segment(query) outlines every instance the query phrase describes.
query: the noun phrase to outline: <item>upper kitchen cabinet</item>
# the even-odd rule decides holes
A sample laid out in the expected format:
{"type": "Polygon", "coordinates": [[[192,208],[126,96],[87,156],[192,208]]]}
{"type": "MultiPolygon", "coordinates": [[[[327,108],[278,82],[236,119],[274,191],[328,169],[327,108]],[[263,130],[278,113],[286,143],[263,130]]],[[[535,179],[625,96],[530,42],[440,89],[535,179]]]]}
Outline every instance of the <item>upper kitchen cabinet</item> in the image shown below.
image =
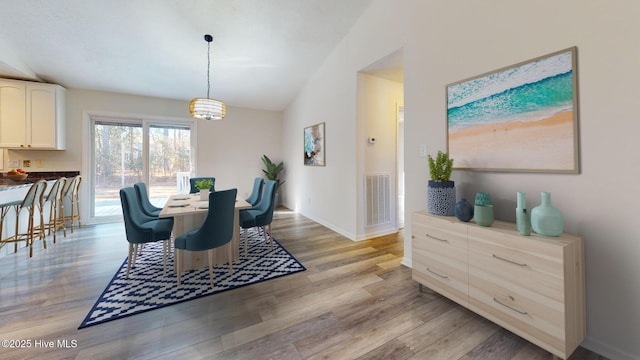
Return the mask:
{"type": "Polygon", "coordinates": [[[0,147],[14,149],[63,150],[65,146],[65,89],[59,85],[4,79],[0,79],[0,147]]]}

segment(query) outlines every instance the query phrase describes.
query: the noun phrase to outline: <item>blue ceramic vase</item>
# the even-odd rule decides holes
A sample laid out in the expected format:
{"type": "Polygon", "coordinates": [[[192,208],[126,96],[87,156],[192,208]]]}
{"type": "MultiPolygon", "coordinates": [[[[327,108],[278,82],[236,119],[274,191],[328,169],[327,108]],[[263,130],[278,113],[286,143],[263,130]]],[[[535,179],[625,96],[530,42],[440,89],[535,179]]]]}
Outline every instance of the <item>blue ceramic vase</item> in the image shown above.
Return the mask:
{"type": "Polygon", "coordinates": [[[474,214],[474,207],[464,198],[456,204],[454,210],[455,215],[457,219],[463,222],[469,222],[473,218],[474,214]]]}
{"type": "Polygon", "coordinates": [[[551,194],[548,192],[541,192],[541,204],[533,208],[531,212],[531,226],[536,233],[547,236],[558,236],[564,232],[564,221],[563,216],[559,209],[556,208],[551,205],[551,194]]]}

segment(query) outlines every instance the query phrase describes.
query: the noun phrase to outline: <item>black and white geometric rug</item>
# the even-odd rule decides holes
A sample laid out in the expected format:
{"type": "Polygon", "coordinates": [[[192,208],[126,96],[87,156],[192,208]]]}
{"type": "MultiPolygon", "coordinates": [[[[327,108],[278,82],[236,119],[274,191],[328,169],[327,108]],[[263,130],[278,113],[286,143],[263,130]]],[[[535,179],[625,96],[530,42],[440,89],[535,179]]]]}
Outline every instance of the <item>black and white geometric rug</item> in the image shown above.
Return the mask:
{"type": "Polygon", "coordinates": [[[182,286],[177,288],[177,278],[173,271],[173,250],[167,260],[167,275],[163,275],[162,246],[161,242],[145,244],[144,250],[137,258],[135,267],[130,270],[129,279],[125,278],[127,263],[127,258],[123,263],[78,329],[94,325],[198,298],[306,270],[306,268],[275,240],[272,248],[256,230],[250,229],[248,235],[249,245],[247,258],[242,252],[239,260],[233,263],[233,274],[230,274],[226,264],[214,267],[214,288],[211,287],[207,268],[185,272],[181,276],[182,286]]]}

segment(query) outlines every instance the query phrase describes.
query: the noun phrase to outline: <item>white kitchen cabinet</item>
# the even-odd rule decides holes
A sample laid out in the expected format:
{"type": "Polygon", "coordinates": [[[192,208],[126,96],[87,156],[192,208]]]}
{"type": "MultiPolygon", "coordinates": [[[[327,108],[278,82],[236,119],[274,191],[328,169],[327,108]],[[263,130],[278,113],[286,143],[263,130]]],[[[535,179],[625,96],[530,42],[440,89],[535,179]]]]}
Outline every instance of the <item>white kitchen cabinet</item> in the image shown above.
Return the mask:
{"type": "Polygon", "coordinates": [[[59,85],[4,79],[0,79],[0,147],[14,149],[63,150],[65,146],[65,89],[59,85]]]}

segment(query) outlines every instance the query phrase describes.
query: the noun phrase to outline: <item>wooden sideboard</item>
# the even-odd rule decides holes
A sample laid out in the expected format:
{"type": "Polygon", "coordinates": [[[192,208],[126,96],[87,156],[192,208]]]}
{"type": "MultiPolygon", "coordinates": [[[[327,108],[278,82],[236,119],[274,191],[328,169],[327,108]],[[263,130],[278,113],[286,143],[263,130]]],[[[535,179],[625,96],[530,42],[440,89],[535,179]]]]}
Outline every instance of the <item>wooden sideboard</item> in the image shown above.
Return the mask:
{"type": "Polygon", "coordinates": [[[454,217],[433,216],[423,211],[412,213],[412,273],[413,279],[512,332],[566,360],[586,337],[585,302],[584,247],[582,237],[565,233],[557,237],[545,237],[534,233],[530,236],[522,236],[516,230],[515,224],[496,220],[491,227],[479,226],[472,222],[460,222],[454,217]]]}

